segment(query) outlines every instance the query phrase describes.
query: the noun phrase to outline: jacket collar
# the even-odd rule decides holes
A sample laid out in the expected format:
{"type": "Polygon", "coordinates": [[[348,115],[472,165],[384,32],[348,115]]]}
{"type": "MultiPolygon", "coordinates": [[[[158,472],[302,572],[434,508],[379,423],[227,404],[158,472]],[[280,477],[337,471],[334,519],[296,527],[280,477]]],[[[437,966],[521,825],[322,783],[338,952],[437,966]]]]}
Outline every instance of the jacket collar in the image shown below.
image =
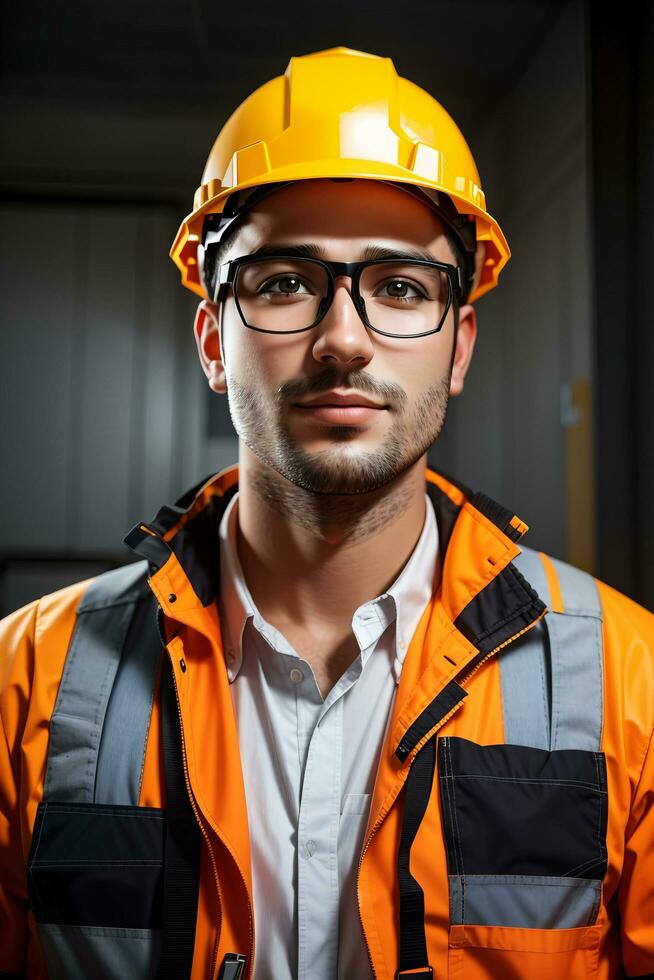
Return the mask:
{"type": "MultiPolygon", "coordinates": [[[[193,596],[183,596],[184,601],[208,606],[215,600],[219,587],[220,568],[218,550],[215,546],[217,530],[228,504],[238,489],[238,464],[232,464],[189,489],[175,504],[162,506],[151,521],[137,523],[124,538],[124,542],[139,556],[147,559],[153,575],[170,563],[169,574],[177,564],[183,575],[184,592],[191,588],[193,596]]],[[[446,558],[451,537],[464,505],[469,514],[477,514],[495,537],[508,542],[517,542],[529,528],[520,518],[482,493],[472,491],[463,484],[429,466],[425,473],[427,490],[435,509],[441,555],[446,558]]],[[[472,572],[475,556],[471,555],[468,571],[472,572]]]]}
{"type": "MultiPolygon", "coordinates": [[[[529,528],[514,512],[429,466],[425,472],[425,488],[433,504],[437,522],[441,561],[441,581],[433,602],[428,605],[411,640],[399,687],[394,722],[395,751],[399,760],[405,761],[426,737],[450,699],[457,699],[466,681],[482,662],[540,619],[547,609],[543,601],[511,563],[520,552],[517,542],[529,528]],[[446,691],[446,703],[433,704],[446,691]]],[[[238,464],[233,464],[190,489],[174,506],[163,506],[152,521],[135,525],[123,541],[150,564],[150,585],[165,615],[205,633],[215,646],[218,621],[215,600],[220,587],[220,555],[216,537],[222,516],[238,488],[238,464]]]]}

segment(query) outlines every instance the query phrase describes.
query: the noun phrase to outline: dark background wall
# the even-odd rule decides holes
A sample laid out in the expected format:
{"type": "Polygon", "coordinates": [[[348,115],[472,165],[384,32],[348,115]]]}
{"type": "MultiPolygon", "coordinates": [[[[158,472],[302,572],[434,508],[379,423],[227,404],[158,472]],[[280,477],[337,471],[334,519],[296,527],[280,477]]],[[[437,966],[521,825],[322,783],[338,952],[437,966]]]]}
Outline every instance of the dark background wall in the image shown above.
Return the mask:
{"type": "Polygon", "coordinates": [[[654,8],[649,4],[628,4],[622,15],[609,23],[592,4],[589,8],[589,115],[592,120],[593,196],[593,261],[595,289],[594,328],[596,369],[595,406],[599,436],[597,459],[597,505],[598,575],[654,608],[654,299],[652,291],[654,236],[652,217],[652,188],[654,184],[654,8]]]}
{"type": "Polygon", "coordinates": [[[211,142],[231,112],[255,87],[285,70],[289,57],[342,44],[392,58],[398,71],[429,90],[457,120],[477,160],[490,211],[499,219],[513,253],[497,288],[477,303],[480,334],[465,393],[451,402],[445,429],[430,452],[430,462],[513,508],[531,527],[526,542],[586,568],[654,608],[654,500],[651,296],[649,284],[653,245],[649,201],[652,172],[652,15],[648,4],[607,25],[594,5],[579,0],[418,2],[384,3],[330,4],[329,17],[298,2],[238,9],[205,1],[38,3],[6,7],[2,45],[0,231],[3,361],[0,508],[0,615],[42,593],[131,559],[121,540],[129,528],[202,478],[237,460],[237,442],[224,399],[208,392],[191,333],[196,299],[182,287],[167,252],[180,219],[189,211],[211,142]]]}

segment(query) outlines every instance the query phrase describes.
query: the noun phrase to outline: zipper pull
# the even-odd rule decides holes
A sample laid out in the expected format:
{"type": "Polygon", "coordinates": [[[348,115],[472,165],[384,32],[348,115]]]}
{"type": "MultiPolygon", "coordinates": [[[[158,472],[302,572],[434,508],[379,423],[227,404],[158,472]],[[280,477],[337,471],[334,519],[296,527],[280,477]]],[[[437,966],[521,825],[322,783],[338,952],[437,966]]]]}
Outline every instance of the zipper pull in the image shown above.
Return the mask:
{"type": "Polygon", "coordinates": [[[229,952],[225,954],[218,980],[241,980],[245,968],[246,960],[245,955],[238,953],[233,953],[229,952]]]}

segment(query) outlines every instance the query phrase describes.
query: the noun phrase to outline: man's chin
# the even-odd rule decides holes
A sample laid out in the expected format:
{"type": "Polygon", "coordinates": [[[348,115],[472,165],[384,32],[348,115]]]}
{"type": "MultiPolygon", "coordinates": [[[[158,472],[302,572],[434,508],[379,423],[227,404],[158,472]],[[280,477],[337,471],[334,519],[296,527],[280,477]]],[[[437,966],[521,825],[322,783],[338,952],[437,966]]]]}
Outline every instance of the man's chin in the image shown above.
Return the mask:
{"type": "Polygon", "coordinates": [[[384,476],[362,473],[332,473],[308,468],[303,470],[292,466],[289,471],[282,474],[293,484],[307,491],[318,495],[339,496],[349,496],[369,494],[380,491],[395,479],[399,474],[395,472],[384,476]]]}

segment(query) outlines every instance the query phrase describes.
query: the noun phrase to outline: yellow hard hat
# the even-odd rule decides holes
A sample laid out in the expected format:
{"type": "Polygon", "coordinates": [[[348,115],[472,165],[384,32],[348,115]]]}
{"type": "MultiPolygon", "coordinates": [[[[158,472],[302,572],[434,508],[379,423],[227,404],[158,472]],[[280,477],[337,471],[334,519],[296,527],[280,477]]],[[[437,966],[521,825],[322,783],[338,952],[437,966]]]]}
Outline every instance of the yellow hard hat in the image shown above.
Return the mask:
{"type": "Polygon", "coordinates": [[[485,198],[472,154],[459,128],[440,103],[419,86],[398,75],[391,59],[343,47],[339,47],[291,58],[285,73],[259,86],[232,114],[220,132],[209,155],[191,213],[182,221],[169,255],[181,271],[183,284],[201,296],[207,296],[201,274],[208,228],[213,242],[219,241],[233,221],[259,199],[291,181],[312,178],[366,178],[390,182],[424,198],[456,232],[467,254],[467,282],[470,287],[475,276],[475,243],[485,243],[479,281],[467,299],[473,301],[494,287],[511,253],[499,225],[486,210],[485,198]]]}

